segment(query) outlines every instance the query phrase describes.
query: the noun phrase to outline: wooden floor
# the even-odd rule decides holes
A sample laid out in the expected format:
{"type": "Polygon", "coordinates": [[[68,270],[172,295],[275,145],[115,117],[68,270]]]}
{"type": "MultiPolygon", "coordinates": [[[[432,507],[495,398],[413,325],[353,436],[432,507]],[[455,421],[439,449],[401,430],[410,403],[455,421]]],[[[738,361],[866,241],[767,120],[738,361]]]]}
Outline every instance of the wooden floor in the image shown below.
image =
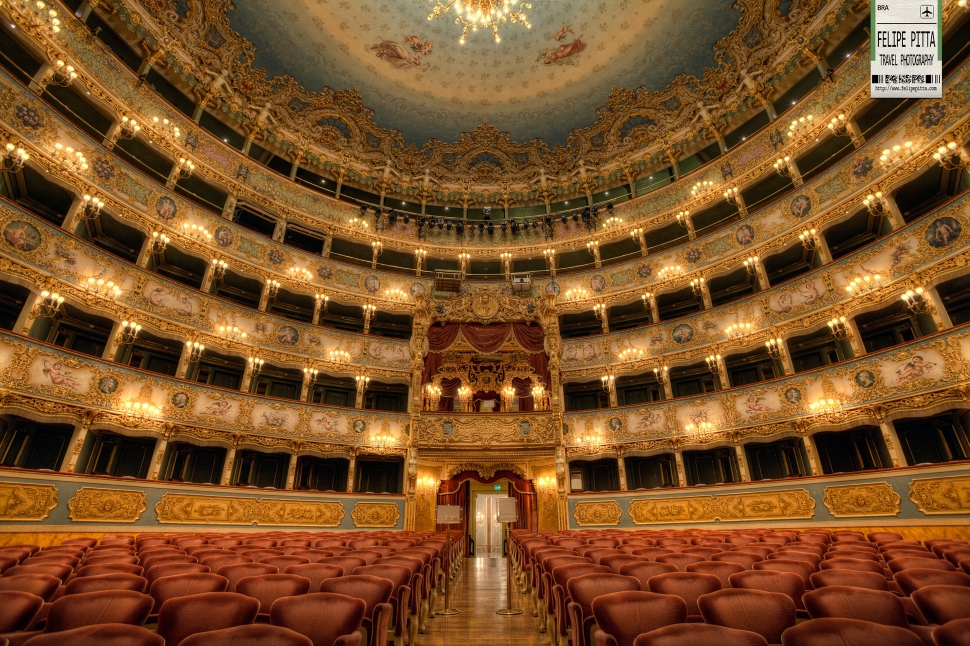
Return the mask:
{"type": "MultiPolygon", "coordinates": [[[[502,558],[466,558],[461,574],[452,584],[451,595],[451,607],[460,610],[462,614],[451,616],[436,615],[435,619],[429,619],[428,633],[418,636],[416,646],[550,646],[549,637],[537,631],[537,619],[532,616],[531,599],[524,598],[513,585],[513,607],[525,610],[521,616],[502,616],[495,614],[497,610],[506,607],[506,560],[502,558]]],[[[443,602],[439,602],[438,608],[443,608],[443,602]]]]}

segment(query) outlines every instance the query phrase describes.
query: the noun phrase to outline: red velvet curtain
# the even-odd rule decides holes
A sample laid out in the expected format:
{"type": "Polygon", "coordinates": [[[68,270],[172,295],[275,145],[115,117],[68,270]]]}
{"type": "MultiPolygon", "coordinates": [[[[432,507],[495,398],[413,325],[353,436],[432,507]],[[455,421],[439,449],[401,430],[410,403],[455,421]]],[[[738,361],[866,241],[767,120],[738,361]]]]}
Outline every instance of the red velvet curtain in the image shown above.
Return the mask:
{"type": "Polygon", "coordinates": [[[519,412],[530,412],[534,410],[534,401],[532,395],[532,380],[523,378],[513,378],[512,384],[515,389],[515,395],[519,402],[519,412]]]}
{"type": "Polygon", "coordinates": [[[541,326],[517,323],[512,326],[513,333],[516,340],[523,348],[530,352],[540,352],[544,351],[544,332],[541,326]]]}
{"type": "MultiPolygon", "coordinates": [[[[437,505],[456,505],[462,508],[461,522],[460,529],[453,526],[451,528],[453,532],[457,532],[459,536],[467,534],[468,512],[470,500],[470,487],[466,479],[462,481],[453,480],[441,482],[437,499],[437,505]]],[[[447,530],[448,525],[436,524],[436,532],[443,532],[447,530]]]]}
{"type": "Polygon", "coordinates": [[[548,367],[549,363],[548,356],[544,353],[535,353],[529,355],[529,365],[548,390],[551,386],[550,376],[548,367]]]}
{"type": "Polygon", "coordinates": [[[429,344],[429,348],[431,352],[440,352],[451,346],[457,338],[460,328],[460,324],[454,323],[449,324],[430,326],[427,336],[429,344]]]}
{"type": "MultiPolygon", "coordinates": [[[[482,478],[476,471],[466,471],[458,474],[450,480],[441,482],[438,497],[438,504],[461,505],[464,511],[462,529],[467,533],[467,518],[470,505],[470,488],[467,483],[470,479],[483,484],[492,484],[505,478],[510,484],[510,495],[516,500],[518,521],[511,524],[511,529],[524,529],[533,533],[537,532],[538,520],[536,491],[531,480],[523,479],[510,471],[498,471],[489,479],[482,478]]],[[[438,526],[437,532],[444,531],[444,526],[438,526]]]]}

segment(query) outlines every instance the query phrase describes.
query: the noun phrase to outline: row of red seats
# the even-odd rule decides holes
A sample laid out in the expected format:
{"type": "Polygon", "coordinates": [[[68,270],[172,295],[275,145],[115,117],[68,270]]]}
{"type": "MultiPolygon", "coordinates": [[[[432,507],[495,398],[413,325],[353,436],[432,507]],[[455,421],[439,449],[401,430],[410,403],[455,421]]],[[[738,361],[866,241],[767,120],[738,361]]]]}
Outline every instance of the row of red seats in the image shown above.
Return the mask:
{"type": "Polygon", "coordinates": [[[269,644],[357,645],[365,633],[368,646],[416,644],[416,634],[432,616],[443,569],[454,569],[453,557],[461,552],[462,540],[447,546],[442,536],[429,533],[334,533],[280,532],[256,534],[206,534],[117,536],[69,539],[56,546],[14,545],[0,548],[0,646],[67,644],[110,646],[114,644],[269,644]],[[142,626],[158,624],[154,632],[142,626]]]}
{"type": "Polygon", "coordinates": [[[854,635],[853,621],[870,622],[859,634],[844,643],[885,645],[895,643],[933,646],[970,645],[970,631],[962,642],[947,641],[947,636],[960,632],[943,624],[970,619],[970,545],[965,541],[948,539],[908,541],[896,533],[862,533],[843,530],[776,531],[767,529],[736,531],[673,530],[624,532],[576,531],[536,534],[514,532],[511,547],[514,575],[522,592],[531,596],[541,632],[548,632],[552,646],[618,645],[629,646],[655,643],[641,634],[663,628],[682,642],[661,640],[656,643],[694,643],[687,634],[696,633],[698,644],[720,630],[744,630],[749,635],[724,635],[722,644],[780,643],[806,645],[834,643],[818,639],[841,626],[854,635]],[[876,638],[870,628],[896,630],[896,638],[876,638]],[[795,624],[807,623],[820,629],[818,633],[795,624]],[[661,628],[670,624],[685,624],[689,627],[661,628]],[[595,600],[602,597],[599,616],[595,600]]]}

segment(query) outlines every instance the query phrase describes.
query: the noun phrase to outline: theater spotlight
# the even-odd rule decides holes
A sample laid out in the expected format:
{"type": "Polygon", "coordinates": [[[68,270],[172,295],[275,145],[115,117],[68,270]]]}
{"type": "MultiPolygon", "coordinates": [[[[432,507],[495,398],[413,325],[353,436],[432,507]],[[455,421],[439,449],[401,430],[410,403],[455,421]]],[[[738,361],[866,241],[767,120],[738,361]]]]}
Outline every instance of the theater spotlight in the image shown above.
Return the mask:
{"type": "Polygon", "coordinates": [[[424,217],[420,217],[418,220],[418,226],[421,227],[425,226],[427,219],[424,217]]]}
{"type": "Polygon", "coordinates": [[[606,206],[609,215],[612,215],[614,208],[614,206],[612,202],[608,202],[606,206]]]}
{"type": "Polygon", "coordinates": [[[599,207],[597,206],[593,206],[592,209],[592,214],[593,218],[598,218],[599,214],[599,207]]]}
{"type": "Polygon", "coordinates": [[[479,222],[478,224],[478,228],[479,232],[483,232],[485,227],[484,222],[479,222]]]}
{"type": "Polygon", "coordinates": [[[406,212],[403,216],[403,220],[405,225],[409,223],[410,217],[411,216],[407,213],[406,212]]]}
{"type": "Polygon", "coordinates": [[[574,222],[578,222],[579,220],[579,213],[577,212],[575,212],[572,214],[572,218],[574,222]]]}
{"type": "Polygon", "coordinates": [[[494,232],[494,225],[492,222],[488,222],[488,232],[491,236],[494,232]]]}
{"type": "Polygon", "coordinates": [[[511,226],[511,230],[513,235],[515,235],[519,233],[520,227],[519,223],[517,221],[513,220],[511,226]]]}
{"type": "Polygon", "coordinates": [[[367,211],[369,207],[365,204],[361,204],[359,208],[360,208],[359,216],[362,217],[366,216],[367,211]]]}
{"type": "Polygon", "coordinates": [[[483,218],[486,222],[491,220],[491,215],[492,211],[491,207],[483,207],[483,218]]]}
{"type": "Polygon", "coordinates": [[[452,222],[449,220],[448,220],[445,225],[445,227],[446,231],[450,232],[452,228],[452,222]]]}
{"type": "Polygon", "coordinates": [[[552,218],[550,215],[546,215],[545,218],[545,223],[547,226],[551,226],[552,224],[552,218]]]}
{"type": "MultiPolygon", "coordinates": [[[[500,226],[503,233],[507,231],[508,225],[508,221],[503,219],[501,222],[500,226]]],[[[513,230],[514,228],[514,222],[513,224],[513,230]]]]}
{"type": "Polygon", "coordinates": [[[395,224],[397,220],[398,215],[396,211],[394,209],[391,209],[388,215],[388,219],[390,224],[395,224]]]}
{"type": "Polygon", "coordinates": [[[567,216],[564,212],[561,216],[561,223],[565,225],[567,221],[567,216]]]}
{"type": "Polygon", "coordinates": [[[464,234],[465,226],[464,221],[460,220],[456,223],[456,231],[458,235],[462,235],[464,234]]]}
{"type": "Polygon", "coordinates": [[[440,218],[437,220],[437,224],[439,231],[443,229],[444,225],[444,220],[440,218]]]}
{"type": "Polygon", "coordinates": [[[532,223],[532,228],[534,229],[538,228],[539,223],[538,220],[533,220],[532,223]]]}

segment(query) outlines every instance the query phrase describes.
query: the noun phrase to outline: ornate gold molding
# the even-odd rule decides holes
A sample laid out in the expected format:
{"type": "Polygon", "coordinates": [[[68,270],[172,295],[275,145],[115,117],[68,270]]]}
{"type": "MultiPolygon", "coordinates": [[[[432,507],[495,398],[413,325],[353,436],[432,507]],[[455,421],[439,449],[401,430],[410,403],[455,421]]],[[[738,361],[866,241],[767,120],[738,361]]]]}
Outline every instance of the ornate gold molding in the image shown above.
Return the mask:
{"type": "Polygon", "coordinates": [[[734,522],[760,520],[810,519],[814,516],[815,502],[806,489],[793,489],[750,493],[633,500],[630,505],[629,514],[635,524],[661,524],[707,522],[734,522]]]}
{"type": "Polygon", "coordinates": [[[900,512],[900,504],[901,498],[891,485],[885,482],[855,485],[831,486],[825,487],[823,502],[833,516],[839,518],[888,516],[897,516],[900,512]]]}
{"type": "Polygon", "coordinates": [[[43,521],[58,504],[56,487],[51,485],[0,483],[0,521],[43,521]]]}
{"type": "Polygon", "coordinates": [[[392,528],[396,526],[401,516],[399,506],[393,503],[378,503],[358,502],[355,506],[351,514],[352,519],[355,527],[374,528],[392,528]]]}
{"type": "Polygon", "coordinates": [[[212,496],[166,493],[155,507],[158,523],[165,524],[255,525],[265,526],[294,526],[335,527],[340,525],[345,514],[341,502],[244,498],[231,496],[212,496]]]}
{"type": "Polygon", "coordinates": [[[139,520],[142,514],[147,508],[146,494],[142,491],[105,489],[82,487],[68,503],[69,517],[73,522],[126,522],[133,523],[139,520]]]}
{"type": "Polygon", "coordinates": [[[520,466],[510,463],[501,463],[486,465],[475,463],[462,463],[450,469],[447,474],[447,479],[450,479],[462,472],[469,471],[473,471],[477,473],[484,479],[490,479],[499,471],[508,471],[517,475],[522,478],[526,478],[526,472],[520,466]]]}
{"type": "Polygon", "coordinates": [[[970,514],[970,476],[955,476],[912,480],[910,484],[910,498],[921,512],[927,515],[953,515],[970,514]]]}
{"type": "Polygon", "coordinates": [[[608,501],[582,502],[577,503],[573,512],[573,516],[578,526],[582,527],[591,526],[615,526],[619,524],[622,517],[622,512],[616,500],[610,500],[608,501]]]}

